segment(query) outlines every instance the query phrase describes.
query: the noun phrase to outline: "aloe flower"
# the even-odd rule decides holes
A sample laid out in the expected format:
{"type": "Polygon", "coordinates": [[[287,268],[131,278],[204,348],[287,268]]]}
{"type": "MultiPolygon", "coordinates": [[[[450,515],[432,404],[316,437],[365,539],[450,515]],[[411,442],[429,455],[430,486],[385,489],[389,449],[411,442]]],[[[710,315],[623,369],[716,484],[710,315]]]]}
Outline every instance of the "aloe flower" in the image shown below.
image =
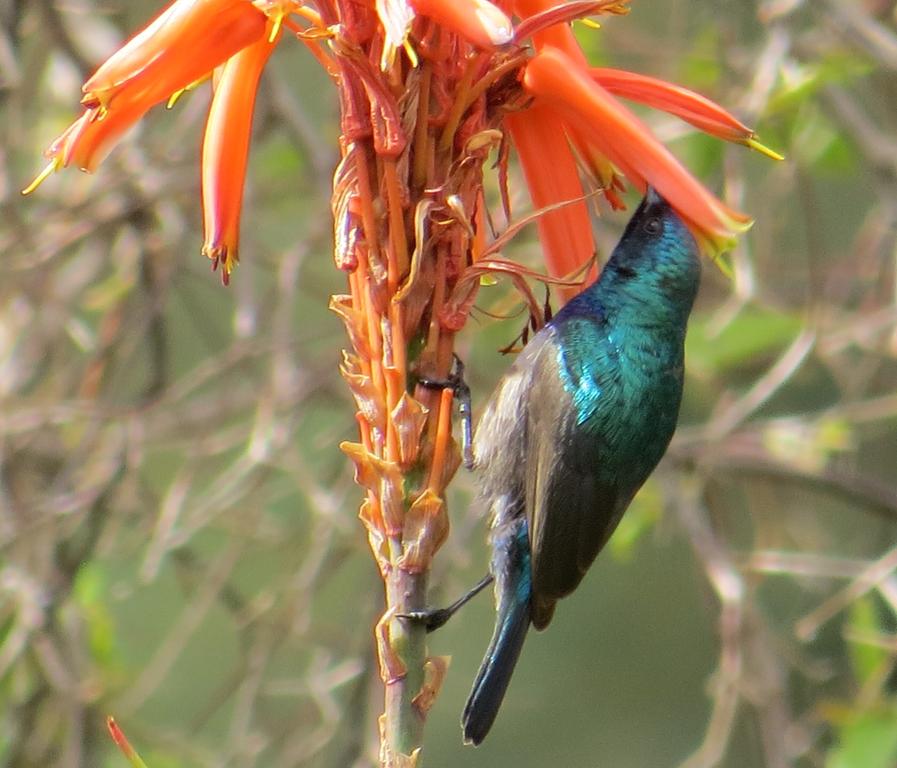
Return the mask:
{"type": "Polygon", "coordinates": [[[110,57],[82,86],[84,111],[45,151],[50,163],[25,192],[30,192],[52,172],[73,164],[84,171],[93,171],[124,134],[154,106],[174,98],[198,82],[209,78],[221,66],[222,77],[212,102],[203,153],[203,188],[206,216],[206,240],[202,251],[212,259],[215,267],[220,263],[225,284],[236,261],[240,209],[254,100],[259,77],[278,37],[285,9],[282,5],[259,7],[245,0],[178,0],[110,57]]]}
{"type": "Polygon", "coordinates": [[[575,293],[577,276],[595,255],[587,189],[612,210],[621,208],[627,183],[641,192],[651,184],[677,209],[712,256],[751,224],[747,216],[730,208],[693,177],[619,98],[664,110],[711,134],[774,155],[757,142],[753,132],[719,106],[692,91],[643,75],[590,66],[571,30],[571,21],[591,15],[627,13],[629,3],[618,0],[500,0],[314,0],[177,0],[98,69],[83,87],[84,112],[46,151],[50,163],[26,192],[55,170],[72,165],[91,172],[133,124],[151,108],[210,78],[214,92],[202,148],[203,251],[227,282],[238,259],[240,211],[256,89],[272,50],[285,39],[304,43],[329,74],[340,96],[340,158],[333,180],[334,262],[346,276],[346,294],[332,297],[330,306],[346,324],[350,349],[344,351],[340,370],[357,405],[358,440],[340,446],[354,464],[363,495],[359,514],[385,585],[386,607],[375,633],[386,702],[381,725],[381,763],[390,766],[415,766],[422,748],[424,723],[446,671],[446,660],[427,656],[424,629],[399,617],[426,606],[430,563],[450,531],[444,491],[461,461],[452,433],[452,389],[437,391],[420,384],[421,379],[445,379],[452,365],[454,342],[486,277],[506,276],[520,292],[537,323],[542,309],[530,285],[534,279],[557,284],[562,299],[575,293]],[[500,255],[505,242],[532,218],[537,222],[548,276],[527,269],[500,255]],[[525,219],[510,210],[508,155],[513,148],[521,165],[536,213],[525,219]],[[484,176],[496,168],[508,228],[495,236],[484,190],[484,176]]]}
{"type": "Polygon", "coordinates": [[[227,60],[221,70],[210,109],[202,149],[202,187],[205,239],[202,252],[213,261],[213,269],[220,265],[222,277],[226,284],[238,258],[239,226],[244,183],[249,150],[252,119],[256,92],[262,72],[280,35],[279,30],[272,38],[262,37],[227,60]]]}

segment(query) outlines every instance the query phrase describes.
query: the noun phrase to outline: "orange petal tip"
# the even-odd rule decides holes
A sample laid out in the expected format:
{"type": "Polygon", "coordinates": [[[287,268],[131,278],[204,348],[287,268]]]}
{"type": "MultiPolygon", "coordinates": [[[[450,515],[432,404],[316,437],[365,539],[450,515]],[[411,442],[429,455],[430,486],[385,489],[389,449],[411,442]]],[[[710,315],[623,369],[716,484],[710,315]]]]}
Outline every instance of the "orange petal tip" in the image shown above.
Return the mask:
{"type": "Polygon", "coordinates": [[[225,286],[229,285],[230,280],[230,276],[239,260],[237,250],[226,245],[215,245],[205,244],[202,249],[202,254],[212,261],[212,271],[217,271],[220,265],[222,282],[225,286]]]}
{"type": "Polygon", "coordinates": [[[510,19],[500,8],[487,0],[410,0],[411,5],[417,13],[430,18],[457,33],[479,47],[488,49],[504,45],[512,41],[514,37],[514,29],[510,19]]]}
{"type": "Polygon", "coordinates": [[[106,720],[107,729],[113,741],[127,759],[133,768],[147,768],[145,763],[130,743],[125,735],[112,716],[108,716],[106,720]]]}
{"type": "Polygon", "coordinates": [[[496,46],[505,45],[513,39],[514,31],[510,20],[503,11],[491,3],[483,0],[476,0],[476,6],[475,15],[492,44],[496,46]]]}

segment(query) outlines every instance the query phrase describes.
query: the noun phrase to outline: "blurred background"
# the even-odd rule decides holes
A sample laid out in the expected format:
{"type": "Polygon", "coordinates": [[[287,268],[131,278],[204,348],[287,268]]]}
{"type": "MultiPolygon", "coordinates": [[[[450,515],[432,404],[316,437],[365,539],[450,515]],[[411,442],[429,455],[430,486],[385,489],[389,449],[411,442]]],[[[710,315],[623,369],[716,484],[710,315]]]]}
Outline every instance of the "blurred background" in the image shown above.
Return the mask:
{"type": "MultiPolygon", "coordinates": [[[[92,177],[72,171],[54,176],[26,200],[18,193],[42,167],[41,151],[76,115],[81,81],[130,33],[158,11],[156,4],[119,0],[5,0],[0,6],[0,648],[0,765],[18,768],[123,766],[103,727],[113,713],[150,766],[364,766],[373,764],[382,691],[371,650],[371,627],[382,608],[382,588],[356,514],[360,496],[338,443],[354,436],[351,397],[336,373],[344,332],[326,302],[345,285],[331,261],[329,191],[337,137],[335,92],[302,46],[281,45],[262,80],[246,199],[240,265],[226,289],[201,255],[198,149],[209,94],[201,87],[168,112],[158,107],[92,177]]],[[[427,766],[801,767],[892,768],[897,764],[897,303],[897,13],[893,0],[634,0],[631,15],[578,31],[596,63],[627,68],[690,86],[730,107],[788,159],[781,163],[714,141],[655,113],[646,118],[694,172],[757,221],[733,255],[734,281],[709,264],[688,339],[688,375],[681,425],[671,450],[580,589],[561,604],[549,632],[531,634],[497,724],[481,749],[462,747],[458,716],[493,626],[490,599],[482,596],[432,638],[431,653],[453,656],[449,676],[428,720],[427,766]]],[[[460,339],[477,409],[511,360],[497,351],[511,343],[526,322],[513,293],[502,284],[480,291],[480,305],[460,339]]],[[[451,533],[432,578],[434,605],[454,598],[486,569],[485,524],[469,506],[473,483],[463,471],[455,481],[451,533]]],[[[623,229],[624,213],[595,220],[606,253],[623,229]]],[[[516,239],[511,256],[539,263],[532,228],[516,239]]]]}

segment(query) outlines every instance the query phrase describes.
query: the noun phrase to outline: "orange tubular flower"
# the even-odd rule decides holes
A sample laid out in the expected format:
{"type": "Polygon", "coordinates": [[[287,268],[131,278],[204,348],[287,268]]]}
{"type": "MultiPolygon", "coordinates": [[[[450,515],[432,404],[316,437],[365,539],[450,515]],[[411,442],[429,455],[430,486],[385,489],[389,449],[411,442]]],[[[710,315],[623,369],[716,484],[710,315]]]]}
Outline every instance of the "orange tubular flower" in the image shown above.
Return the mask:
{"type": "MultiPolygon", "coordinates": [[[[756,141],[754,132],[716,104],[694,92],[657,79],[618,70],[590,67],[568,23],[538,27],[531,37],[537,54],[526,64],[522,79],[523,88],[536,99],[534,107],[507,122],[527,177],[534,205],[540,208],[564,202],[582,194],[578,176],[571,167],[572,145],[614,208],[621,207],[616,192],[622,188],[619,172],[641,191],[650,183],[689,221],[694,232],[712,256],[730,246],[736,234],[750,227],[750,218],[727,207],[700,184],[650,132],[638,118],[613,97],[621,96],[668,112],[717,137],[746,145],[776,159],[782,158],[756,141]],[[544,134],[549,109],[556,127],[554,133],[544,134]]],[[[573,203],[544,215],[539,229],[550,271],[557,276],[572,260],[581,265],[591,254],[591,235],[578,237],[576,246],[562,232],[563,227],[581,226],[585,203],[573,203]]],[[[559,14],[555,0],[511,0],[512,11],[527,20],[559,14]]],[[[596,0],[592,13],[627,13],[628,3],[596,0]]]]}
{"type": "Polygon", "coordinates": [[[304,11],[295,0],[177,0],[100,66],[83,86],[85,112],[52,143],[45,154],[51,162],[22,193],[31,193],[51,172],[72,164],[86,171],[93,171],[123,135],[152,107],[206,78],[224,64],[222,78],[212,103],[203,149],[203,193],[206,238],[202,252],[212,258],[215,269],[220,262],[225,284],[237,260],[240,210],[255,93],[262,70],[280,36],[287,14],[304,11]]]}
{"type": "MultiPolygon", "coordinates": [[[[523,168],[534,206],[539,209],[561,204],[561,206],[545,213],[538,220],[539,234],[548,271],[553,277],[568,277],[595,255],[595,247],[588,210],[574,155],[564,136],[564,124],[553,110],[536,105],[522,113],[509,115],[505,120],[523,168]]],[[[564,50],[580,67],[587,67],[588,63],[568,23],[557,23],[539,30],[531,35],[536,50],[548,47],[564,50]]],[[[514,13],[525,19],[554,10],[558,4],[552,0],[515,0],[511,3],[514,13]]],[[[568,299],[576,290],[561,289],[568,299]]]]}
{"type": "Polygon", "coordinates": [[[279,38],[278,33],[273,41],[264,37],[228,60],[217,84],[207,122],[202,151],[202,193],[205,237],[202,253],[212,260],[214,270],[220,263],[223,282],[228,284],[230,274],[238,260],[239,224],[246,168],[247,164],[256,91],[263,70],[279,38]]]}
{"type": "Polygon", "coordinates": [[[141,101],[155,104],[208,75],[214,69],[243,48],[259,39],[266,33],[267,17],[246,0],[177,0],[170,7],[108,59],[84,85],[82,103],[89,108],[100,106],[109,110],[120,93],[138,94],[141,101]]]}
{"type": "Polygon", "coordinates": [[[127,94],[118,101],[116,110],[112,112],[97,108],[88,109],[58,137],[50,145],[43,155],[49,159],[49,163],[30,185],[23,190],[23,194],[29,194],[53,172],[72,164],[85,172],[93,172],[123,135],[140,119],[153,104],[146,103],[127,94]]]}
{"type": "MultiPolygon", "coordinates": [[[[750,224],[748,218],[726,207],[694,179],[615,96],[632,99],[669,112],[714,135],[775,155],[757,142],[752,131],[716,104],[693,92],[653,78],[605,68],[590,68],[568,22],[585,13],[623,14],[629,11],[627,0],[576,0],[560,5],[554,0],[507,0],[502,6],[483,0],[378,0],[377,9],[386,34],[381,66],[392,66],[391,52],[404,45],[413,64],[415,56],[407,38],[416,13],[429,18],[487,52],[530,35],[537,54],[522,68],[521,83],[536,102],[529,110],[507,116],[505,123],[519,154],[535,207],[548,210],[538,220],[549,272],[558,277],[569,276],[594,255],[595,249],[576,159],[585,164],[613,208],[622,207],[617,195],[623,174],[639,190],[652,183],[690,221],[697,235],[717,251],[750,224]],[[517,33],[503,8],[524,19],[517,33]]],[[[25,191],[30,192],[53,171],[71,164],[92,172],[116,143],[150,108],[204,78],[227,61],[222,81],[215,95],[203,147],[204,255],[220,264],[225,283],[238,259],[239,217],[255,93],[260,74],[280,34],[281,22],[301,34],[301,29],[284,18],[294,12],[320,28],[320,16],[295,0],[176,0],[96,70],[83,86],[85,111],[45,152],[51,162],[25,191]]]]}
{"type": "Polygon", "coordinates": [[[29,193],[54,171],[72,164],[84,171],[93,171],[124,134],[152,107],[204,77],[234,54],[249,44],[265,37],[268,21],[266,15],[245,0],[178,0],[108,59],[83,86],[85,112],[51,144],[45,153],[51,162],[23,192],[29,193]]]}
{"type": "Polygon", "coordinates": [[[592,68],[590,72],[595,82],[610,93],[665,111],[676,116],[703,131],[724,140],[742,144],[778,160],[784,158],[756,141],[755,132],[717,104],[693,91],[659,79],[626,71],[606,68],[592,68]]]}
{"type": "Polygon", "coordinates": [[[595,81],[588,69],[579,65],[563,52],[552,47],[545,47],[527,63],[523,79],[524,88],[541,103],[551,106],[563,117],[578,144],[586,143],[585,149],[598,151],[625,174],[636,187],[644,191],[647,183],[656,188],[692,226],[693,231],[712,251],[717,252],[728,247],[735,235],[747,229],[752,222],[749,218],[729,208],[716,198],[687,171],[664,146],[657,141],[642,122],[595,81]]]}
{"type": "MultiPolygon", "coordinates": [[[[124,93],[118,98],[115,111],[108,111],[101,108],[89,108],[74,125],[82,127],[69,134],[65,132],[62,137],[62,154],[60,158],[62,167],[73,164],[78,168],[87,172],[93,172],[104,159],[122,136],[141,119],[154,104],[142,99],[139,94],[124,93]]],[[[48,149],[48,157],[54,157],[52,153],[59,140],[48,149]]]]}
{"type": "Polygon", "coordinates": [[[591,258],[595,250],[590,219],[577,169],[576,161],[568,143],[564,139],[563,124],[553,111],[544,106],[537,105],[521,113],[509,115],[504,119],[518,153],[535,208],[546,208],[564,200],[567,204],[543,214],[538,219],[539,233],[548,272],[555,277],[567,277],[591,258]]]}

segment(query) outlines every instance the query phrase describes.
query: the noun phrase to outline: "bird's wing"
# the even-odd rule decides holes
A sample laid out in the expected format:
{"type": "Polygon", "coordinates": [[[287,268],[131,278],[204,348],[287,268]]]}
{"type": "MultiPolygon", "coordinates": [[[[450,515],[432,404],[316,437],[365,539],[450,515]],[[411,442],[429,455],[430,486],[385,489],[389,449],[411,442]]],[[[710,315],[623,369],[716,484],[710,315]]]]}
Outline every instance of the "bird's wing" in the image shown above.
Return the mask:
{"type": "MultiPolygon", "coordinates": [[[[525,504],[531,533],[533,593],[533,623],[540,629],[550,621],[555,601],[574,590],[615,527],[618,520],[618,489],[611,473],[601,471],[601,462],[608,457],[600,411],[608,409],[607,397],[616,384],[613,380],[598,381],[605,392],[586,405],[574,403],[574,396],[564,388],[560,356],[543,354],[539,357],[529,393],[526,438],[526,487],[525,504]]],[[[612,377],[615,365],[596,366],[612,377]]]]}
{"type": "MultiPolygon", "coordinates": [[[[475,464],[480,476],[481,496],[492,501],[506,497],[516,499],[520,504],[504,505],[507,517],[519,514],[523,501],[524,473],[525,468],[527,403],[534,373],[540,366],[539,360],[546,351],[552,356],[552,350],[545,350],[546,334],[540,331],[520,354],[510,370],[506,372],[481,415],[475,434],[473,448],[475,464]]],[[[504,517],[496,523],[505,522],[504,517]]]]}

